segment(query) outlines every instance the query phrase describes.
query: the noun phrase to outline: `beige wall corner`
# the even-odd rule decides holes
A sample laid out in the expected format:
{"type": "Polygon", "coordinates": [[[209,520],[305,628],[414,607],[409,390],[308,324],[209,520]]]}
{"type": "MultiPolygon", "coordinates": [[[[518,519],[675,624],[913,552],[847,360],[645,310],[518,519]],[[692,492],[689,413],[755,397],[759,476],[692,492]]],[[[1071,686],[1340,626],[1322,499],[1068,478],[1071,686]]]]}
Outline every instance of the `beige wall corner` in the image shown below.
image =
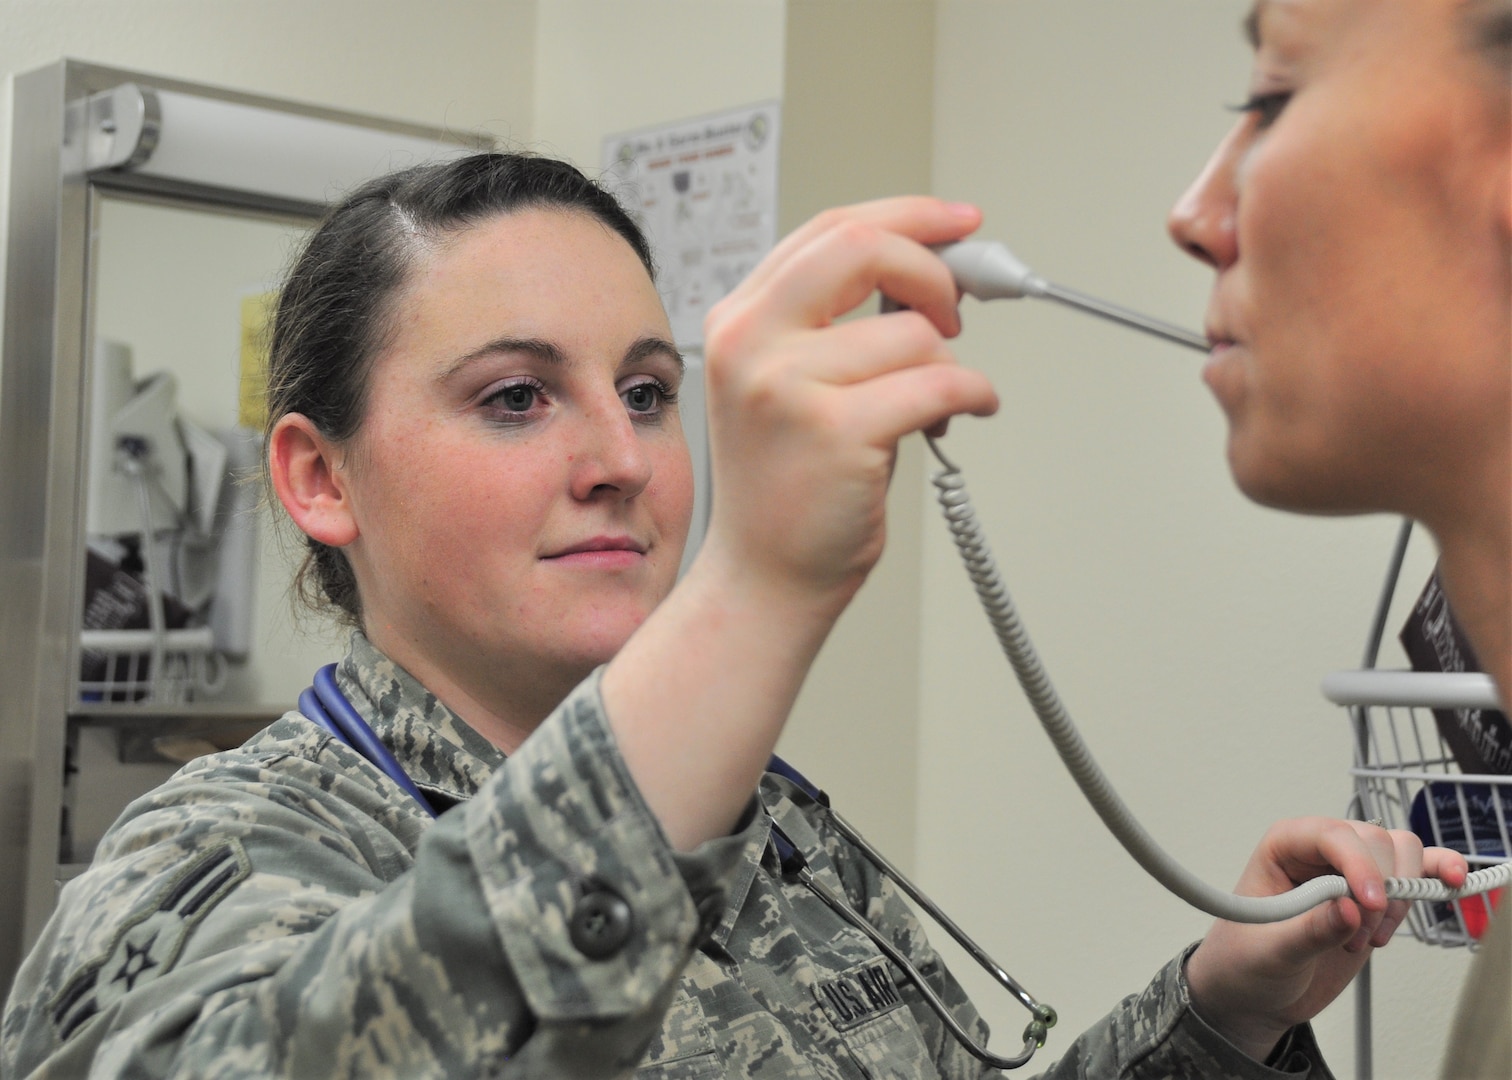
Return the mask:
{"type": "MultiPolygon", "coordinates": [[[[779,231],[784,234],[825,207],[883,196],[928,191],[931,183],[935,3],[918,0],[790,0],[787,6],[783,127],[779,188],[779,231]]],[[[779,751],[833,796],[837,808],[906,871],[914,867],[917,790],[922,454],[920,439],[909,439],[902,447],[889,500],[887,549],[881,561],[829,639],[805,685],[779,751]]]]}

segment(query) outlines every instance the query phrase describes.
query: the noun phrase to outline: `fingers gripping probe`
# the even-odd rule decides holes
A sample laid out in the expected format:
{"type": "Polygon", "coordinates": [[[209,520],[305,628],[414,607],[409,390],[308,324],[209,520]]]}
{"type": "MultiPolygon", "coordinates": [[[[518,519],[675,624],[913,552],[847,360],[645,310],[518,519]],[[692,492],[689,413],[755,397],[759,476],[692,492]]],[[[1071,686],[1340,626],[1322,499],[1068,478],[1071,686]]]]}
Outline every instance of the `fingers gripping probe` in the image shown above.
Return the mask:
{"type": "MultiPolygon", "coordinates": [[[[1265,897],[1237,896],[1209,885],[1185,869],[1156,843],[1129,810],[1093,757],[1054,688],[1020,620],[971,505],[960,469],[944,455],[933,438],[924,437],[943,468],[932,477],[945,518],[992,628],[1035,713],[1079,788],[1107,827],[1143,869],[1182,900],[1215,917],[1242,923],[1278,922],[1299,915],[1324,902],[1350,894],[1344,878],[1335,874],[1311,879],[1287,893],[1265,897]]],[[[999,243],[963,242],[938,249],[963,291],[984,300],[1030,296],[1044,297],[1205,352],[1209,348],[1206,339],[1189,331],[1043,281],[999,243]]],[[[1452,889],[1432,878],[1386,878],[1387,899],[1445,901],[1482,893],[1512,882],[1512,862],[1471,872],[1460,889],[1452,889]]]]}

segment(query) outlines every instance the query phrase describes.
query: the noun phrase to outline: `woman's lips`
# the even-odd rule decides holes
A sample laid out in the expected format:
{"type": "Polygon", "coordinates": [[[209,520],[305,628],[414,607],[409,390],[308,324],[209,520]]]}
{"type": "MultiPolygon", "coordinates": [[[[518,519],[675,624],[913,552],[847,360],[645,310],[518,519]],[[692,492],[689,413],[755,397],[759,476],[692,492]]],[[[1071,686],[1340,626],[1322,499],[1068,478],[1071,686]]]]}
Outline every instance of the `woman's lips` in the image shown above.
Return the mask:
{"type": "Polygon", "coordinates": [[[1233,365],[1237,358],[1237,343],[1232,339],[1210,334],[1211,349],[1202,369],[1203,380],[1225,411],[1231,411],[1238,401],[1239,395],[1238,369],[1233,365]]]}
{"type": "Polygon", "coordinates": [[[1223,330],[1209,324],[1204,330],[1209,343],[1209,350],[1208,367],[1220,361],[1237,342],[1223,330]]]}
{"type": "Polygon", "coordinates": [[[596,537],[567,547],[543,558],[556,564],[601,569],[618,569],[634,565],[644,558],[646,545],[632,539],[623,537],[596,537]]]}

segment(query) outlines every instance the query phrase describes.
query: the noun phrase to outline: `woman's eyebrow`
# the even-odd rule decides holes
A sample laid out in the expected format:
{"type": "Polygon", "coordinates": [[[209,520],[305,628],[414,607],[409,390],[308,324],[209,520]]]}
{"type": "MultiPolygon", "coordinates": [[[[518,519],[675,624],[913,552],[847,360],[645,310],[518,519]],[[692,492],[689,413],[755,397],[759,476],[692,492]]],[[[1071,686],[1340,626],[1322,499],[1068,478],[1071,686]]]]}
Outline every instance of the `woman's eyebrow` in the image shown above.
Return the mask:
{"type": "Polygon", "coordinates": [[[643,337],[634,343],[627,351],[622,361],[622,365],[631,365],[641,363],[654,357],[662,356],[674,361],[680,371],[685,369],[685,360],[672,342],[658,337],[643,337]]]}
{"type": "Polygon", "coordinates": [[[494,340],[460,357],[448,365],[437,377],[437,382],[445,383],[474,362],[486,356],[507,353],[523,353],[548,363],[559,364],[565,362],[565,356],[555,344],[544,339],[504,337],[494,340]]]}
{"type": "Polygon", "coordinates": [[[1471,47],[1494,54],[1505,67],[1512,54],[1512,3],[1507,0],[1462,0],[1459,12],[1461,23],[1468,29],[1471,47]]]}
{"type": "Polygon", "coordinates": [[[1258,50],[1260,46],[1260,20],[1261,10],[1264,0],[1257,0],[1241,23],[1245,38],[1254,50],[1258,50]]]}

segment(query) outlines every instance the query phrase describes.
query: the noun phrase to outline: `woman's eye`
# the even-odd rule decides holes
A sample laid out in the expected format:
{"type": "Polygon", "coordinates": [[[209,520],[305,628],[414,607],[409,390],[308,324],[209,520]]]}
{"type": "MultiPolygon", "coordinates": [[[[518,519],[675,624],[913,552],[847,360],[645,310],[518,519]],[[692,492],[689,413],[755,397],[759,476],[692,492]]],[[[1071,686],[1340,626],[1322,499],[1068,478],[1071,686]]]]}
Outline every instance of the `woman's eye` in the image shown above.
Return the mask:
{"type": "Polygon", "coordinates": [[[640,384],[625,391],[623,398],[629,408],[636,412],[647,412],[655,408],[658,398],[655,388],[650,384],[640,384]]]}
{"type": "Polygon", "coordinates": [[[675,401],[675,394],[667,387],[656,381],[648,381],[633,384],[621,391],[621,397],[631,414],[646,416],[658,414],[662,407],[675,401]]]}
{"type": "Polygon", "coordinates": [[[1272,125],[1278,118],[1292,97],[1291,91],[1278,91],[1251,95],[1243,104],[1233,107],[1237,112],[1255,115],[1257,128],[1264,129],[1272,125]]]}
{"type": "Polygon", "coordinates": [[[528,386],[514,386],[506,389],[495,397],[495,402],[501,406],[511,411],[522,412],[528,410],[535,400],[535,392],[533,388],[528,386]]]}
{"type": "Polygon", "coordinates": [[[488,394],[483,400],[482,405],[497,419],[514,422],[516,418],[525,419],[524,414],[532,413],[540,407],[543,397],[541,387],[529,382],[520,382],[506,385],[488,394]]]}

